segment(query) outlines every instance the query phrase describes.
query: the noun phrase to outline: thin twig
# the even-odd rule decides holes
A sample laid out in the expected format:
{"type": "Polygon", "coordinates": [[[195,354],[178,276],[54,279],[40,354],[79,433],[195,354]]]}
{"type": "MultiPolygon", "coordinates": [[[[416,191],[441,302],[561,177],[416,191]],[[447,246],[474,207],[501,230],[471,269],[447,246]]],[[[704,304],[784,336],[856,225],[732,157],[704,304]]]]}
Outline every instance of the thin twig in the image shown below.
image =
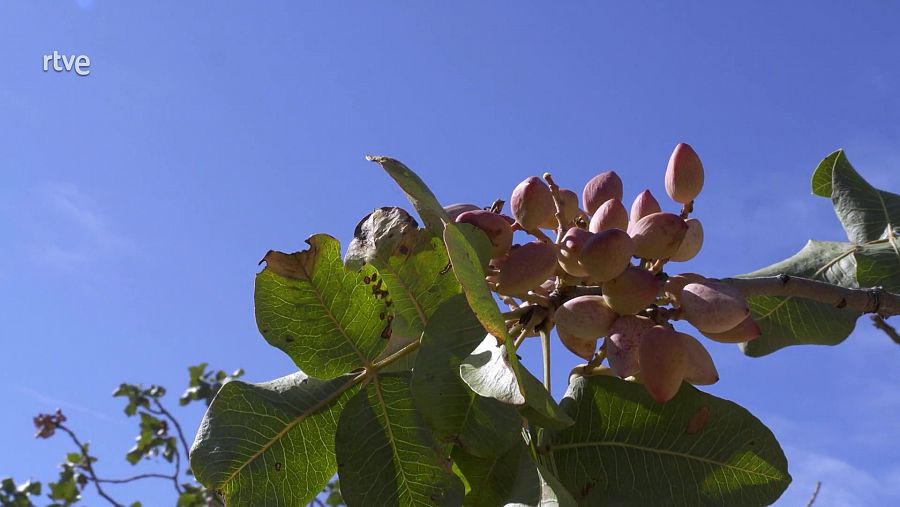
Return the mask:
{"type": "Polygon", "coordinates": [[[161,479],[172,480],[174,476],[170,475],[151,473],[147,473],[145,474],[141,474],[123,479],[97,479],[96,482],[112,484],[122,484],[144,479],[153,478],[157,478],[161,479]]]}
{"type": "Polygon", "coordinates": [[[116,507],[124,507],[124,505],[119,503],[106,493],[103,489],[93,468],[91,456],[89,454],[86,447],[80,441],[72,430],[62,424],[58,424],[57,428],[67,433],[81,452],[83,459],[83,467],[88,473],[90,479],[94,484],[98,494],[105,499],[111,504],[116,507]]]}
{"type": "Polygon", "coordinates": [[[878,329],[882,330],[886,334],[896,343],[900,346],[900,333],[892,326],[886,322],[884,318],[877,314],[871,316],[871,320],[873,321],[873,325],[878,329]]]}
{"type": "Polygon", "coordinates": [[[565,221],[565,205],[562,198],[559,187],[555,182],[549,172],[544,172],[543,177],[549,186],[555,205],[555,217],[557,221],[557,239],[556,243],[560,244],[567,230],[567,225],[565,221]]]}
{"type": "Polygon", "coordinates": [[[551,392],[551,367],[550,344],[550,335],[548,331],[542,327],[539,331],[541,337],[542,355],[543,362],[544,384],[545,389],[549,392],[551,392]]]}
{"type": "Polygon", "coordinates": [[[184,456],[189,456],[190,452],[190,448],[180,425],[176,418],[162,405],[158,398],[153,398],[154,402],[161,414],[165,416],[168,420],[172,422],[175,427],[184,451],[184,456]]]}
{"type": "Polygon", "coordinates": [[[821,485],[821,481],[817,481],[816,486],[813,493],[806,506],[807,507],[812,507],[817,498],[818,495],[820,491],[821,485]]]}

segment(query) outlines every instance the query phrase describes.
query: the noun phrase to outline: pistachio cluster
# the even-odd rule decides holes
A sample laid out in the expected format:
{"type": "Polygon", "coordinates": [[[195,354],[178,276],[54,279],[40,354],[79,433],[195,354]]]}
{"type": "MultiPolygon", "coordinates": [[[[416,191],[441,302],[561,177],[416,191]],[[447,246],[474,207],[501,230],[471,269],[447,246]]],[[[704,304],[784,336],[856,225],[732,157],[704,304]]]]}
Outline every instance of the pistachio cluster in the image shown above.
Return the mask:
{"type": "Polygon", "coordinates": [[[623,180],[613,171],[602,172],[589,180],[580,195],[557,186],[550,174],[529,177],[516,186],[510,200],[511,217],[501,213],[496,205],[489,211],[473,205],[452,205],[446,210],[458,222],[471,224],[486,233],[492,247],[487,283],[512,308],[510,315],[524,316],[540,306],[544,319],[510,319],[522,337],[555,327],[562,343],[572,352],[590,362],[577,370],[582,374],[611,374],[642,382],[657,401],[664,402],[674,397],[683,381],[700,385],[713,384],[720,378],[711,358],[700,340],[674,329],[670,320],[686,320],[705,336],[718,342],[744,342],[761,334],[751,316],[744,297],[729,286],[690,272],[669,276],[663,269],[668,262],[682,262],[695,258],[704,243],[701,220],[689,217],[704,182],[704,168],[692,146],[682,143],[673,150],[665,174],[665,191],[672,200],[682,206],[680,213],[665,212],[649,190],[640,191],[627,211],[623,203],[623,180]],[[513,245],[515,231],[523,231],[534,237],[534,241],[513,245]],[[555,241],[544,230],[555,231],[555,241]]]}

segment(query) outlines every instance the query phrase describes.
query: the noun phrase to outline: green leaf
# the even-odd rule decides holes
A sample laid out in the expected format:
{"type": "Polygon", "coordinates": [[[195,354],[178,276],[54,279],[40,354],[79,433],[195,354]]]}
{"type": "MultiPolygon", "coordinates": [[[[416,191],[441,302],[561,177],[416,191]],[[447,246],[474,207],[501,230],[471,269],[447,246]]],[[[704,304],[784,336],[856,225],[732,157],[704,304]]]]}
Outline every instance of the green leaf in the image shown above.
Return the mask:
{"type": "Polygon", "coordinates": [[[900,224],[900,195],[876,189],[857,173],[848,160],[843,150],[838,150],[825,158],[817,167],[813,175],[812,184],[814,194],[832,199],[835,211],[845,230],[850,241],[857,244],[861,244],[887,237],[886,231],[891,231],[900,224]]]}
{"type": "Polygon", "coordinates": [[[419,214],[429,231],[436,235],[440,236],[445,224],[451,221],[448,215],[432,192],[419,176],[402,163],[389,157],[370,155],[366,159],[380,164],[387,173],[397,182],[419,214]]]}
{"type": "MultiPolygon", "coordinates": [[[[401,208],[380,208],[359,222],[345,257],[345,265],[350,269],[360,269],[365,263],[374,266],[391,295],[393,315],[391,340],[381,356],[386,356],[400,349],[411,342],[419,340],[431,316],[443,302],[460,293],[461,288],[455,277],[446,270],[449,258],[442,240],[417,227],[415,221],[401,208]]],[[[394,370],[409,369],[414,359],[413,353],[390,366],[394,370]]]]}
{"type": "Polygon", "coordinates": [[[553,472],[582,505],[671,505],[758,506],[771,504],[781,495],[791,481],[785,456],[771,431],[745,409],[734,403],[704,393],[685,383],[676,397],[664,404],[654,402],[642,385],[607,376],[579,377],[570,386],[561,406],[576,420],[575,426],[552,435],[540,451],[548,454],[553,472]]]}
{"type": "Polygon", "coordinates": [[[363,389],[349,401],[338,423],[335,447],[342,495],[349,505],[406,506],[423,505],[458,505],[462,502],[463,488],[461,482],[451,470],[450,462],[438,443],[424,425],[412,402],[410,388],[410,374],[400,373],[372,376],[363,389]]]}
{"type": "Polygon", "coordinates": [[[889,292],[900,293],[900,239],[892,236],[879,243],[858,247],[854,255],[857,265],[857,279],[861,287],[882,287],[889,292]]]}
{"type": "Polygon", "coordinates": [[[249,384],[239,381],[228,382],[221,390],[205,416],[191,451],[191,467],[198,481],[209,488],[221,492],[229,506],[293,506],[307,503],[318,494],[337,470],[333,447],[338,418],[348,400],[358,388],[361,376],[347,375],[326,381],[308,377],[301,372],[265,383],[249,384]]]}
{"type": "Polygon", "coordinates": [[[286,352],[302,371],[319,378],[331,378],[362,367],[377,358],[385,349],[391,334],[392,311],[388,295],[374,268],[367,266],[356,272],[348,271],[341,262],[339,242],[328,235],[320,234],[311,237],[307,242],[310,246],[308,250],[291,254],[271,251],[265,256],[266,268],[257,275],[255,293],[256,317],[259,330],[270,344],[286,352]]]}
{"type": "Polygon", "coordinates": [[[521,440],[504,454],[491,458],[477,458],[457,448],[453,450],[453,458],[457,467],[464,475],[469,487],[463,505],[470,507],[490,507],[499,505],[514,506],[559,506],[568,507],[577,505],[572,497],[552,474],[533,460],[528,446],[521,440]]]}
{"type": "MultiPolygon", "coordinates": [[[[518,363],[515,353],[509,354],[510,347],[499,344],[494,336],[488,334],[479,345],[460,365],[460,376],[473,391],[479,395],[496,399],[504,403],[518,406],[522,414],[530,423],[547,428],[560,429],[571,425],[573,421],[556,403],[539,380],[518,363]]],[[[511,340],[506,343],[511,345],[511,340]]]]}
{"type": "MultiPolygon", "coordinates": [[[[847,338],[853,330],[859,313],[846,309],[840,309],[827,304],[807,299],[792,297],[755,296],[748,298],[751,314],[763,333],[754,340],[740,344],[742,351],[749,356],[757,357],[765,355],[787,346],[804,344],[835,345],[847,338]]],[[[826,282],[850,288],[858,287],[856,276],[857,268],[854,254],[858,248],[848,243],[811,241],[794,256],[757,271],[738,276],[742,278],[782,275],[797,276],[826,282]]]]}
{"type": "Polygon", "coordinates": [[[461,363],[484,338],[485,330],[469,307],[465,297],[461,294],[455,296],[442,305],[432,316],[426,329],[423,341],[416,360],[411,387],[414,401],[436,438],[442,442],[455,444],[469,453],[478,456],[494,456],[502,453],[521,438],[522,419],[515,408],[497,400],[476,395],[460,377],[459,368],[461,363]]]}
{"type": "Polygon", "coordinates": [[[541,383],[519,364],[514,345],[508,334],[505,321],[486,283],[482,260],[488,256],[478,251],[486,251],[489,246],[484,233],[454,223],[446,225],[444,237],[456,276],[462,286],[470,306],[482,324],[489,333],[502,341],[506,351],[501,354],[494,338],[489,335],[474,353],[461,366],[460,373],[468,385],[478,394],[515,405],[522,405],[523,414],[530,422],[546,427],[564,427],[572,423],[561,411],[541,383]]]}
{"type": "Polygon", "coordinates": [[[460,224],[452,223],[447,225],[444,231],[444,238],[455,275],[462,287],[472,309],[485,328],[492,334],[505,340],[509,337],[504,319],[485,280],[484,265],[482,261],[485,257],[490,247],[486,237],[483,233],[476,235],[469,224],[460,224]]]}

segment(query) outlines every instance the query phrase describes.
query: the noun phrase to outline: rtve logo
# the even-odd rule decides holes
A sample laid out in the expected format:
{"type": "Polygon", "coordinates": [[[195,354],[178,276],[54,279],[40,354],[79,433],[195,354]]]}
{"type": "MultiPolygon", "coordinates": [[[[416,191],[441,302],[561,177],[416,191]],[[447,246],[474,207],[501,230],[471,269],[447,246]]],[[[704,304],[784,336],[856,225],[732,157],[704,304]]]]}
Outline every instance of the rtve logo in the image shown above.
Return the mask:
{"type": "Polygon", "coordinates": [[[86,55],[71,55],[73,56],[60,55],[58,51],[53,51],[52,54],[43,55],[43,71],[48,73],[50,66],[52,60],[52,67],[55,72],[69,72],[74,69],[75,73],[80,76],[86,76],[90,74],[90,58],[86,55]]]}

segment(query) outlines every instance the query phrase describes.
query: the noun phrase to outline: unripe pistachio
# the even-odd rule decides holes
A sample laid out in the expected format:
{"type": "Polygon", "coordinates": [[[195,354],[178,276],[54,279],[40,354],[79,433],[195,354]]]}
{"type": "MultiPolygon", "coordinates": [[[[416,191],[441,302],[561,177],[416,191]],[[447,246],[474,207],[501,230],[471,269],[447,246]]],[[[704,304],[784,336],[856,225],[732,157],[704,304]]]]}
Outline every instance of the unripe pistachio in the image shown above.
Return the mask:
{"type": "Polygon", "coordinates": [[[596,233],[609,229],[615,228],[627,230],[629,221],[627,210],[619,199],[609,199],[599,206],[597,210],[592,215],[589,227],[590,231],[596,233]]]}
{"type": "Polygon", "coordinates": [[[711,385],[719,381],[719,375],[711,356],[702,343],[692,336],[684,333],[677,333],[679,338],[683,341],[686,360],[684,379],[690,383],[696,385],[711,385]]]}
{"type": "Polygon", "coordinates": [[[467,203],[456,203],[444,207],[444,209],[447,213],[452,221],[456,221],[457,217],[461,214],[465,212],[470,211],[481,210],[482,208],[476,205],[467,203]]]}
{"type": "Polygon", "coordinates": [[[641,379],[651,396],[658,402],[666,402],[675,396],[680,388],[686,369],[687,358],[685,352],[684,342],[673,329],[662,326],[654,326],[643,334],[639,350],[641,370],[641,379]]]}
{"type": "Polygon", "coordinates": [[[608,281],[622,274],[629,265],[634,251],[634,244],[632,238],[624,231],[620,229],[609,229],[593,235],[586,242],[582,248],[578,260],[579,264],[588,274],[592,280],[599,283],[608,281]]]}
{"type": "Polygon", "coordinates": [[[758,325],[752,317],[748,316],[739,324],[733,328],[720,333],[712,333],[702,332],[703,335],[712,340],[724,343],[738,343],[750,341],[761,335],[761,330],[758,325]]]}
{"type": "Polygon", "coordinates": [[[610,199],[617,199],[621,201],[623,194],[623,187],[622,182],[618,175],[613,171],[606,171],[595,176],[585,185],[582,196],[584,208],[589,215],[593,215],[598,208],[605,202],[610,199]]]}
{"type": "Polygon", "coordinates": [[[665,186],[667,194],[676,202],[687,204],[694,200],[701,190],[704,182],[704,170],[698,155],[691,146],[685,143],[680,143],[675,148],[668,163],[665,178],[665,186]]]}
{"type": "Polygon", "coordinates": [[[685,221],[687,227],[687,231],[676,252],[672,256],[670,260],[678,262],[683,262],[691,259],[697,255],[702,247],[704,236],[701,222],[695,218],[691,218],[685,221]]]}
{"type": "MultiPolygon", "coordinates": [[[[559,191],[562,204],[563,204],[563,224],[567,226],[580,214],[578,195],[573,191],[566,189],[560,189],[559,191]]],[[[552,229],[556,229],[558,225],[554,206],[554,213],[540,226],[543,228],[552,229]]]]}
{"type": "Polygon", "coordinates": [[[587,340],[577,337],[567,332],[558,326],[557,331],[561,341],[566,348],[574,354],[586,360],[592,359],[597,347],[597,339],[595,338],[587,340]]]}
{"type": "Polygon", "coordinates": [[[670,213],[661,212],[645,216],[635,223],[630,224],[628,232],[634,240],[635,246],[635,255],[644,259],[669,259],[675,254],[687,231],[687,226],[680,216],[670,213]]]}
{"type": "Polygon", "coordinates": [[[632,204],[630,214],[630,222],[636,222],[648,215],[661,212],[661,208],[658,202],[648,188],[636,196],[632,204]]]}
{"type": "Polygon", "coordinates": [[[621,315],[633,315],[644,309],[656,300],[660,284],[659,280],[651,273],[644,269],[632,266],[628,268],[617,277],[602,284],[603,299],[612,310],[621,315]]]}
{"type": "Polygon", "coordinates": [[[572,227],[566,233],[559,244],[559,264],[566,272],[575,277],[583,278],[588,275],[587,271],[579,264],[579,256],[584,246],[594,235],[588,231],[577,227],[572,227]]]}
{"type": "Polygon", "coordinates": [[[610,328],[610,333],[607,338],[606,351],[608,361],[610,366],[617,376],[624,378],[635,375],[640,371],[639,350],[641,339],[645,331],[653,327],[654,323],[649,319],[637,316],[625,315],[615,320],[610,328]]]}
{"type": "Polygon", "coordinates": [[[679,297],[679,302],[682,308],[684,318],[700,331],[710,333],[720,333],[730,330],[742,322],[750,313],[744,297],[740,292],[729,286],[714,282],[689,283],[683,288],[679,297]]]}
{"type": "Polygon", "coordinates": [[[555,323],[559,329],[569,335],[582,340],[589,340],[598,338],[606,335],[617,316],[605,303],[602,296],[587,295],[573,298],[567,301],[556,310],[554,317],[555,323]]]}
{"type": "Polygon", "coordinates": [[[549,187],[539,178],[531,176],[520,183],[513,191],[510,203],[513,216],[523,229],[530,231],[537,229],[546,221],[555,214],[555,204],[549,187]]]}
{"type": "Polygon", "coordinates": [[[532,242],[512,249],[503,265],[498,276],[498,293],[509,295],[524,294],[543,283],[554,274],[557,266],[556,247],[540,242],[532,242]]]}
{"type": "Polygon", "coordinates": [[[456,219],[457,222],[470,224],[485,232],[491,244],[491,258],[497,258],[502,257],[510,250],[513,239],[513,232],[511,227],[508,223],[501,215],[485,210],[475,210],[461,213],[456,219]]]}
{"type": "Polygon", "coordinates": [[[664,284],[664,292],[668,294],[671,299],[677,301],[683,288],[690,283],[709,281],[706,277],[695,273],[682,273],[669,277],[664,284]]]}

